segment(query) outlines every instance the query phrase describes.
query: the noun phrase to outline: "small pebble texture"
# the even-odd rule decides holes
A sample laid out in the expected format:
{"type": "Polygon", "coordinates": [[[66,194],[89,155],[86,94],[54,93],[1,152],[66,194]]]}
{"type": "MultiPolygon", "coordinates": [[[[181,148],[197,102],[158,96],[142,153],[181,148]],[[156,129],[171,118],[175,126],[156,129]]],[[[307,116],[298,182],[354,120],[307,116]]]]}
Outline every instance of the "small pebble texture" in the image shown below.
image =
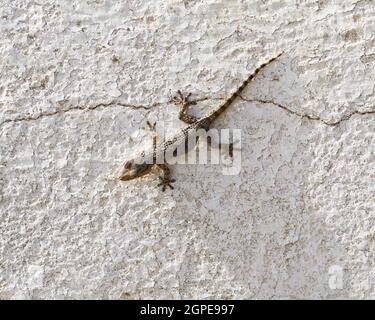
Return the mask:
{"type": "Polygon", "coordinates": [[[2,0],[0,11],[0,299],[375,299],[375,169],[374,165],[375,125],[375,3],[371,0],[257,0],[251,1],[213,0],[2,0]],[[170,96],[180,89],[200,101],[190,111],[199,116],[223,102],[255,68],[280,52],[285,53],[261,73],[215,124],[215,128],[241,129],[241,171],[235,175],[223,175],[223,165],[174,165],[175,190],[161,191],[156,173],[124,183],[116,178],[121,164],[153,143],[146,121],[163,123],[169,136],[185,126],[178,118],[178,108],[170,102],[170,96]]]}

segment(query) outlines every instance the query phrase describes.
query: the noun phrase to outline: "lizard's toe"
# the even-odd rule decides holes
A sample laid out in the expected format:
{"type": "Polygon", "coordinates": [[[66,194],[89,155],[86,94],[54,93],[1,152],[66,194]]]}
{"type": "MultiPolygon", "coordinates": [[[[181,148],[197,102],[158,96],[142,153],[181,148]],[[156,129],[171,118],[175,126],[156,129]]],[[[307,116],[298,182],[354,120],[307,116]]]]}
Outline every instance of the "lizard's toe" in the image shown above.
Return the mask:
{"type": "Polygon", "coordinates": [[[148,121],[146,122],[150,130],[154,131],[156,127],[156,122],[155,122],[152,124],[148,121]]]}
{"type": "Polygon", "coordinates": [[[160,186],[162,186],[162,190],[163,192],[167,189],[165,188],[168,187],[172,190],[175,188],[171,185],[177,180],[174,179],[166,178],[159,176],[159,179],[162,181],[158,184],[158,188],[160,186]]]}

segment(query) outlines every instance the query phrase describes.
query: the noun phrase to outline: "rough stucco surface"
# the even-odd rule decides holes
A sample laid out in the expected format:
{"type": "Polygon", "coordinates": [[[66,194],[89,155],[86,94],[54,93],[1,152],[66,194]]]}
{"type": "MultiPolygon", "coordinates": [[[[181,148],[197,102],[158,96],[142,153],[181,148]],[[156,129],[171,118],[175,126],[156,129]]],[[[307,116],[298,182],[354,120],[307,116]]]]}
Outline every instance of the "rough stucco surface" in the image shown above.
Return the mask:
{"type": "Polygon", "coordinates": [[[1,0],[0,10],[0,299],[89,298],[112,299],[155,298],[236,298],[240,299],[285,298],[375,298],[374,134],[375,124],[375,4],[372,0],[320,1],[209,1],[151,1],[145,0],[117,1],[1,0]],[[157,186],[157,175],[151,175],[136,181],[123,182],[116,180],[117,170],[123,161],[151,143],[150,132],[144,129],[147,121],[163,121],[171,134],[184,126],[177,118],[177,108],[169,102],[170,93],[179,89],[194,93],[195,99],[204,100],[194,110],[198,115],[221,102],[256,66],[281,51],[286,53],[266,69],[216,124],[216,128],[238,128],[242,130],[242,170],[238,175],[224,176],[219,165],[174,165],[175,190],[163,193],[157,186]]]}

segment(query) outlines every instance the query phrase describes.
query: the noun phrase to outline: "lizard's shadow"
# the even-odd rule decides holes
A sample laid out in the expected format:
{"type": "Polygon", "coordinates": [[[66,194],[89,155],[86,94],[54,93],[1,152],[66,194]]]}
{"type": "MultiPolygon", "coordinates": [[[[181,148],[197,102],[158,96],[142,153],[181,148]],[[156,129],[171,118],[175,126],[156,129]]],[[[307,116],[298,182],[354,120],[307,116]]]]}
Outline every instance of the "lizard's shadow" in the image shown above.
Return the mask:
{"type": "MultiPolygon", "coordinates": [[[[179,180],[184,184],[179,188],[181,197],[179,201],[186,221],[186,232],[193,235],[184,255],[184,261],[179,274],[180,283],[183,283],[182,298],[193,298],[199,296],[210,298],[318,298],[335,296],[336,292],[329,288],[330,268],[337,266],[342,267],[346,257],[345,251],[319,216],[315,215],[309,204],[306,176],[311,164],[313,146],[309,146],[308,133],[314,129],[314,123],[302,124],[299,117],[291,115],[272,104],[253,104],[243,101],[236,105],[237,110],[231,118],[232,123],[225,127],[234,127],[234,122],[242,131],[242,170],[238,176],[222,176],[219,166],[192,166],[177,168],[179,180]]],[[[174,218],[179,221],[183,218],[178,215],[174,218]]]]}
{"type": "Polygon", "coordinates": [[[305,179],[312,159],[311,150],[306,145],[305,132],[313,128],[299,127],[300,123],[298,118],[293,118],[269,106],[257,106],[237,123],[244,125],[242,159],[242,170],[238,176],[223,176],[218,165],[214,168],[207,166],[202,170],[192,166],[188,167],[185,180],[181,171],[178,175],[183,182],[178,193],[188,199],[177,199],[183,208],[183,217],[176,215],[176,220],[186,219],[187,233],[194,234],[184,256],[184,261],[179,275],[184,299],[204,296],[211,298],[314,298],[330,297],[336,293],[329,288],[329,269],[336,265],[343,266],[342,262],[345,258],[345,251],[336,241],[319,216],[314,215],[314,211],[309,207],[308,190],[305,179]],[[259,121],[269,121],[269,125],[259,126],[259,121]],[[265,119],[266,111],[270,115],[265,119]]]}

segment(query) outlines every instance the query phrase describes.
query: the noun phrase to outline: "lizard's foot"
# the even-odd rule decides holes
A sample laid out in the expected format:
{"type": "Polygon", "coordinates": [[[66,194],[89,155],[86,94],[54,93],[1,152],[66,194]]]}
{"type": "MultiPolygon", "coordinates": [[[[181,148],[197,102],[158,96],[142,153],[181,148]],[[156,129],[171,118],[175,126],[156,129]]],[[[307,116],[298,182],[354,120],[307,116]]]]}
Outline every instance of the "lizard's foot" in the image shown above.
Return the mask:
{"type": "Polygon", "coordinates": [[[175,105],[180,107],[179,115],[178,116],[180,120],[188,124],[190,124],[194,123],[198,120],[197,117],[187,114],[188,107],[192,105],[196,105],[198,101],[192,101],[189,99],[191,95],[191,93],[189,93],[185,95],[179,90],[178,90],[176,95],[171,100],[175,105]]]}
{"type": "Polygon", "coordinates": [[[190,96],[193,94],[191,93],[184,94],[180,91],[182,90],[178,90],[176,95],[173,97],[172,98],[172,102],[177,105],[186,107],[192,105],[196,105],[197,103],[196,101],[192,101],[190,100],[190,96]]]}
{"type": "Polygon", "coordinates": [[[146,122],[150,130],[154,132],[156,129],[156,122],[153,123],[155,124],[152,124],[148,121],[146,122]]]}
{"type": "Polygon", "coordinates": [[[160,186],[162,186],[162,190],[163,192],[165,191],[167,186],[171,189],[173,190],[174,188],[171,184],[175,182],[177,180],[173,179],[169,178],[169,177],[167,178],[159,176],[159,179],[162,181],[158,184],[158,188],[160,186]]]}

